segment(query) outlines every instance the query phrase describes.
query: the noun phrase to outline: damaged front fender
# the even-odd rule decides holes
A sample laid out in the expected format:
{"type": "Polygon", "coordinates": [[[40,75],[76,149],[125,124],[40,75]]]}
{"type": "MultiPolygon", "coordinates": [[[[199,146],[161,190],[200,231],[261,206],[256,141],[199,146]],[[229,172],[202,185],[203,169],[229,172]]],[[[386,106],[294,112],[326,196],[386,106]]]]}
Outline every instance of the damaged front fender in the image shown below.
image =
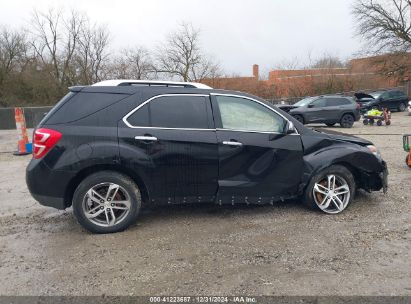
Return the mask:
{"type": "Polygon", "coordinates": [[[387,180],[388,172],[386,164],[380,157],[371,153],[365,145],[371,143],[364,140],[363,145],[338,139],[334,139],[324,135],[325,136],[312,136],[302,137],[304,148],[304,167],[302,179],[299,189],[300,193],[303,193],[313,176],[325,169],[333,165],[340,165],[344,166],[351,171],[355,179],[357,187],[369,191],[378,191],[382,189],[386,192],[387,188],[387,180]]]}

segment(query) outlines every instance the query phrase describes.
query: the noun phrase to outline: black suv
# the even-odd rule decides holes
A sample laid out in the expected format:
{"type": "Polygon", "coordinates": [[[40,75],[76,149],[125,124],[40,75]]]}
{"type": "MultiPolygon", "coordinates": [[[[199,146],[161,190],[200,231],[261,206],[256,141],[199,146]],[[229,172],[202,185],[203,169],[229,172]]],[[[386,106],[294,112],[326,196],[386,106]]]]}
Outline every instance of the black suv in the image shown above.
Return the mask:
{"type": "Polygon", "coordinates": [[[279,108],[287,112],[303,124],[316,123],[324,123],[328,126],[334,126],[337,122],[344,128],[350,128],[353,126],[354,122],[360,120],[360,115],[359,106],[352,97],[337,95],[326,95],[328,96],[307,97],[292,105],[279,105],[279,108]]]}
{"type": "Polygon", "coordinates": [[[116,232],[127,228],[137,217],[141,207],[159,204],[173,204],[213,202],[220,204],[271,204],[276,201],[299,198],[310,207],[332,214],[342,212],[352,200],[356,189],[362,188],[368,191],[386,189],[387,181],[387,166],[371,142],[360,138],[322,133],[306,128],[291,116],[259,98],[244,93],[173,84],[120,83],[115,86],[97,86],[75,87],[49,112],[34,132],[34,155],[27,168],[27,185],[34,198],[44,205],[62,209],[72,206],[78,221],[88,230],[98,233],[116,232]]]}
{"type": "Polygon", "coordinates": [[[368,93],[359,92],[354,94],[357,100],[361,107],[361,112],[363,113],[374,108],[382,109],[386,108],[390,110],[401,111],[401,112],[406,111],[409,100],[408,96],[404,92],[400,90],[380,90],[366,94],[368,93]]]}

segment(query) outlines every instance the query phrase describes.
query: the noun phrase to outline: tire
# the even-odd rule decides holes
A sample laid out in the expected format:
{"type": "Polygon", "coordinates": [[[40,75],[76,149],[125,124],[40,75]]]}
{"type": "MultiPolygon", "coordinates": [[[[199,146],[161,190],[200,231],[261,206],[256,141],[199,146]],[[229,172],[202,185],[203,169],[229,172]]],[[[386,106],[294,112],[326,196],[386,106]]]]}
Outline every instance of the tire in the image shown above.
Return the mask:
{"type": "Polygon", "coordinates": [[[363,122],[364,125],[368,125],[369,124],[369,120],[368,119],[364,119],[363,122]]]}
{"type": "Polygon", "coordinates": [[[353,125],[355,121],[354,116],[351,114],[344,114],[341,119],[340,122],[341,127],[346,128],[351,128],[353,125]]]}
{"type": "Polygon", "coordinates": [[[387,120],[386,123],[387,126],[391,125],[391,121],[389,120],[387,120]]]}
{"type": "Polygon", "coordinates": [[[330,127],[334,126],[336,123],[326,123],[327,126],[330,127]]]}
{"type": "Polygon", "coordinates": [[[137,219],[141,206],[141,194],[136,184],[128,176],[112,171],[102,171],[93,174],[85,178],[79,185],[75,191],[73,197],[73,212],[79,223],[85,228],[93,233],[113,233],[122,231],[129,227],[137,219]],[[111,195],[105,195],[108,191],[111,195]]]}
{"type": "Polygon", "coordinates": [[[382,126],[382,121],[380,120],[377,121],[377,126],[382,126]]]}
{"type": "Polygon", "coordinates": [[[302,115],[293,115],[294,118],[301,123],[304,124],[304,119],[302,115]]]}
{"type": "Polygon", "coordinates": [[[404,112],[406,109],[406,104],[402,103],[400,103],[398,107],[398,109],[400,112],[404,112]]]}
{"type": "Polygon", "coordinates": [[[308,207],[312,209],[321,211],[328,214],[338,214],[346,209],[353,199],[356,190],[356,186],[354,178],[351,172],[346,167],[339,165],[333,165],[316,174],[311,178],[310,182],[306,188],[303,199],[303,203],[308,207]],[[342,189],[339,191],[348,191],[342,195],[337,195],[342,203],[341,205],[336,198],[330,199],[328,195],[317,192],[316,189],[323,190],[328,187],[328,176],[335,176],[336,187],[333,189],[342,189]],[[337,205],[341,206],[337,209],[337,205]]]}

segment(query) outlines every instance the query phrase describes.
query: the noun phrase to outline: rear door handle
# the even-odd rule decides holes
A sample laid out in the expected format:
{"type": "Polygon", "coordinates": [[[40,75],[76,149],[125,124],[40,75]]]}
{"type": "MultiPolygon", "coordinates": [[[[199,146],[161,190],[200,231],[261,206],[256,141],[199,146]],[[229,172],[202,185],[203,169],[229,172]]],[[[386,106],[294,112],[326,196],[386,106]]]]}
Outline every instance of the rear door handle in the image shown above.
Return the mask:
{"type": "Polygon", "coordinates": [[[236,146],[242,146],[243,144],[241,142],[233,141],[223,141],[223,145],[236,146]]]}
{"type": "Polygon", "coordinates": [[[151,136],[135,136],[136,141],[137,140],[146,141],[156,141],[158,140],[157,137],[151,136]]]}

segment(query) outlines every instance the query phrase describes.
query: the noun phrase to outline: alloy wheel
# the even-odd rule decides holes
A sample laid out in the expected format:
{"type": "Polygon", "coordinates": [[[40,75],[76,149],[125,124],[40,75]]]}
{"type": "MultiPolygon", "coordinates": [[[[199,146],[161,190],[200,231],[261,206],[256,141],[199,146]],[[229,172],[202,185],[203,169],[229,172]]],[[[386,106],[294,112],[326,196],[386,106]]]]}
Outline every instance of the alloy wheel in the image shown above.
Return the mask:
{"type": "Polygon", "coordinates": [[[399,107],[399,111],[404,112],[406,109],[406,105],[404,103],[400,103],[399,107]]]}
{"type": "Polygon", "coordinates": [[[348,114],[349,115],[344,115],[341,120],[341,126],[345,128],[352,127],[353,123],[354,125],[354,120],[353,116],[348,114]]]}
{"type": "Polygon", "coordinates": [[[349,186],[347,182],[343,177],[333,174],[329,174],[314,185],[313,190],[313,194],[314,200],[318,207],[323,211],[330,214],[336,214],[342,212],[347,206],[350,200],[350,190],[349,186]]]}
{"type": "Polygon", "coordinates": [[[85,193],[82,206],[84,214],[87,219],[94,224],[104,227],[110,227],[116,225],[124,220],[130,212],[131,204],[130,196],[124,188],[117,184],[113,183],[101,183],[94,186],[85,193]]]}

